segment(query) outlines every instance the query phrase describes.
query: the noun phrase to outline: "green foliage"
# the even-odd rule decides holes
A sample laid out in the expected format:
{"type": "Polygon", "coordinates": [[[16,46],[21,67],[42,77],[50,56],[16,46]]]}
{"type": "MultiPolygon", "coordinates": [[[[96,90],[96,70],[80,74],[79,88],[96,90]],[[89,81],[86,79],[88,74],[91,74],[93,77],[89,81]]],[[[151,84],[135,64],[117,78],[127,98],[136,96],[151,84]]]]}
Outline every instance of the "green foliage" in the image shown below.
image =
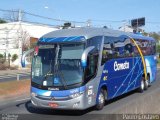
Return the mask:
{"type": "Polygon", "coordinates": [[[0,59],[3,59],[3,54],[0,54],[0,59]]]}
{"type": "Polygon", "coordinates": [[[160,66],[160,58],[158,58],[158,63],[160,66]]]}
{"type": "Polygon", "coordinates": [[[153,33],[149,33],[150,36],[159,41],[160,39],[160,35],[158,33],[154,32],[153,33]]]}
{"type": "Polygon", "coordinates": [[[18,55],[17,54],[13,54],[12,57],[12,62],[14,62],[18,57],[18,55]]]}
{"type": "Polygon", "coordinates": [[[159,53],[160,55],[160,45],[157,45],[156,48],[157,53],[159,53]]]}
{"type": "Polygon", "coordinates": [[[0,24],[3,23],[8,23],[4,20],[0,19],[0,24]]]}
{"type": "Polygon", "coordinates": [[[5,62],[4,55],[2,54],[0,54],[0,64],[3,64],[5,62]]]}
{"type": "Polygon", "coordinates": [[[146,32],[142,33],[144,36],[148,36],[148,34],[149,33],[146,32]]]}

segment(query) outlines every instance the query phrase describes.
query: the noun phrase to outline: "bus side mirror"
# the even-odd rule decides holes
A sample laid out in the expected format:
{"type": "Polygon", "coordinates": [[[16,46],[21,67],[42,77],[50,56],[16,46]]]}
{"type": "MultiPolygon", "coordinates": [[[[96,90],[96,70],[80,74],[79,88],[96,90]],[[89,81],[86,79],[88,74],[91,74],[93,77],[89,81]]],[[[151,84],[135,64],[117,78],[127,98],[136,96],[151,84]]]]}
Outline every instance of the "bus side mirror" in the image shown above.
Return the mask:
{"type": "Polygon", "coordinates": [[[88,53],[94,49],[96,47],[92,46],[89,46],[91,47],[86,48],[83,53],[81,59],[81,64],[83,68],[86,68],[87,64],[87,59],[88,53]]]}
{"type": "Polygon", "coordinates": [[[25,57],[26,56],[22,55],[21,62],[21,66],[24,68],[26,66],[25,61],[25,57]]]}
{"type": "Polygon", "coordinates": [[[26,56],[34,51],[34,49],[31,49],[23,53],[21,60],[21,64],[23,68],[24,67],[26,66],[25,62],[26,60],[26,56]]]}

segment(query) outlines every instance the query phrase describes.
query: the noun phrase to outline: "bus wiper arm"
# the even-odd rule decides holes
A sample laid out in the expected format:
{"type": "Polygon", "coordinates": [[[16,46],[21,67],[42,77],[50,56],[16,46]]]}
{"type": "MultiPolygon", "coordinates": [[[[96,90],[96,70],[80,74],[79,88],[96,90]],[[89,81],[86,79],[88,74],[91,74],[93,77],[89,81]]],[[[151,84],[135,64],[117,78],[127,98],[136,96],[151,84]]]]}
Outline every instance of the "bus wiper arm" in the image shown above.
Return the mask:
{"type": "Polygon", "coordinates": [[[67,82],[64,77],[64,76],[59,67],[59,59],[55,68],[55,72],[54,73],[58,74],[61,78],[62,79],[61,82],[66,90],[67,88],[67,82]]]}
{"type": "Polygon", "coordinates": [[[50,68],[48,72],[42,76],[43,80],[43,81],[47,79],[49,76],[53,76],[55,74],[52,72],[52,68],[51,70],[53,60],[51,60],[50,64],[50,68]]]}

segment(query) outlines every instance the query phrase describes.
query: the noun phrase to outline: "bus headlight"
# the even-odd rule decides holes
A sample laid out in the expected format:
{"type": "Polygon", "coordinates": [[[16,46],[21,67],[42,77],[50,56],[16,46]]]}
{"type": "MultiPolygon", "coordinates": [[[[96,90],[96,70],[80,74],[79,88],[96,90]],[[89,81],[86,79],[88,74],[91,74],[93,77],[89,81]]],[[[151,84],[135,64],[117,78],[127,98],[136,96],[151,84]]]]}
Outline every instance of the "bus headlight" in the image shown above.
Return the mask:
{"type": "Polygon", "coordinates": [[[73,99],[74,98],[76,98],[82,95],[84,93],[75,93],[69,96],[69,97],[73,99]]]}

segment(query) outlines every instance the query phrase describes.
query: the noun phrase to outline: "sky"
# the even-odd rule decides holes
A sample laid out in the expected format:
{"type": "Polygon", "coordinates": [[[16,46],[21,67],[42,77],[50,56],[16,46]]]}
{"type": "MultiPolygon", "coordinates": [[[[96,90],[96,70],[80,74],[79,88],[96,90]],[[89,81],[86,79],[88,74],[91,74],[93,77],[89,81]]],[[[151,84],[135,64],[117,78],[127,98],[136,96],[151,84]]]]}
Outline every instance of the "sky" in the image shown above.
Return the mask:
{"type": "MultiPolygon", "coordinates": [[[[107,26],[114,29],[117,29],[121,26],[125,24],[125,21],[127,21],[138,18],[145,17],[146,21],[146,25],[142,28],[147,32],[151,32],[155,31],[156,32],[160,31],[160,0],[1,0],[0,7],[0,9],[11,10],[15,10],[20,9],[27,12],[37,14],[39,15],[57,19],[62,19],[70,21],[82,21],[86,22],[87,20],[91,20],[91,25],[97,27],[107,26]]],[[[61,24],[63,24],[58,22],[39,18],[27,15],[25,15],[25,20],[27,21],[38,22],[47,24],[51,24],[56,25],[61,24]]],[[[7,13],[3,12],[0,12],[0,17],[3,18],[7,13]]]]}

